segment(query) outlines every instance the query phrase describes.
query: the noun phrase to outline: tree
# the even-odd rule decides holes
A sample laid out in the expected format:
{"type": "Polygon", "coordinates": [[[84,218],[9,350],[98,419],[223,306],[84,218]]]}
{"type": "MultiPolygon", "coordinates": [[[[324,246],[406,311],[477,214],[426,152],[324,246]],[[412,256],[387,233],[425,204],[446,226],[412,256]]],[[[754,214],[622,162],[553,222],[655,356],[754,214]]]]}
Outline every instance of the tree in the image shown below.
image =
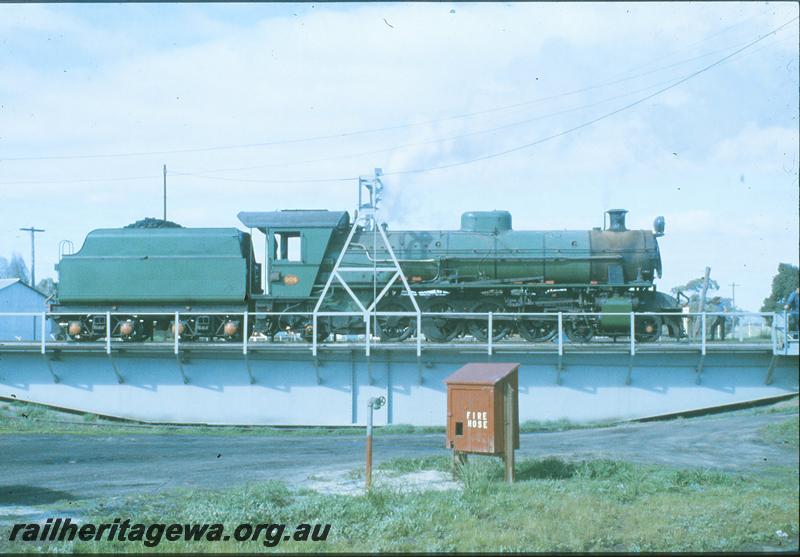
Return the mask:
{"type": "Polygon", "coordinates": [[[24,259],[16,252],[12,254],[10,262],[6,262],[5,258],[0,258],[0,278],[18,278],[27,284],[29,283],[29,274],[24,259]]]}
{"type": "Polygon", "coordinates": [[[760,311],[765,312],[776,311],[782,311],[784,301],[792,291],[796,289],[800,283],[800,269],[796,266],[786,263],[780,263],[778,266],[778,273],[774,276],[770,295],[764,301],[760,311]]]}
{"type": "Polygon", "coordinates": [[[37,290],[43,294],[49,297],[55,295],[57,287],[57,283],[51,278],[50,277],[40,280],[36,287],[37,290]]]}
{"type": "MultiPolygon", "coordinates": [[[[690,304],[699,302],[699,298],[703,288],[705,277],[700,277],[689,281],[685,285],[677,286],[671,289],[671,292],[676,295],[681,292],[689,296],[690,300],[690,304]]],[[[709,278],[708,287],[709,292],[719,290],[719,284],[714,280],[709,278]]]]}

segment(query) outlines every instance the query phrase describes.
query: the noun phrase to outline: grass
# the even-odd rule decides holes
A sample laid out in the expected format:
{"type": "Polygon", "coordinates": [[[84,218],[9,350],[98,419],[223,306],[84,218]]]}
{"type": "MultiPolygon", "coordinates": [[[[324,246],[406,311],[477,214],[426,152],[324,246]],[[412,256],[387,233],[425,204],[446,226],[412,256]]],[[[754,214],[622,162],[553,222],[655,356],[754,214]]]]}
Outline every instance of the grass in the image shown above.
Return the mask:
{"type": "Polygon", "coordinates": [[[793,413],[797,413],[800,406],[800,399],[796,396],[792,398],[775,404],[753,408],[752,411],[757,414],[793,413]]]}
{"type": "Polygon", "coordinates": [[[584,422],[575,422],[564,418],[554,420],[538,421],[531,420],[520,423],[520,432],[525,433],[562,431],[580,429],[587,429],[607,427],[612,427],[623,423],[619,420],[603,420],[584,422]]]}
{"type": "Polygon", "coordinates": [[[395,475],[399,475],[426,470],[450,471],[452,467],[452,462],[450,457],[444,456],[429,456],[427,457],[409,459],[403,458],[392,459],[378,464],[377,469],[395,475]]]}
{"type": "Polygon", "coordinates": [[[761,434],[766,441],[779,445],[787,445],[797,449],[800,445],[800,418],[796,416],[785,421],[764,426],[761,430],[761,434]]]}
{"type": "MultiPolygon", "coordinates": [[[[365,435],[365,428],[360,426],[346,427],[287,427],[263,426],[194,425],[149,424],[128,420],[104,418],[95,414],[63,411],[32,403],[13,401],[0,403],[0,435],[23,433],[91,435],[126,435],[130,434],[171,435],[215,435],[304,436],[327,435],[365,435]]],[[[443,427],[400,425],[375,427],[375,435],[444,433],[443,427]]]]}
{"type": "MultiPolygon", "coordinates": [[[[281,551],[396,552],[425,551],[730,551],[752,546],[789,549],[796,546],[798,531],[798,469],[783,467],[766,477],[697,469],[677,469],[606,460],[572,462],[554,458],[518,461],[516,484],[504,484],[500,459],[473,458],[457,472],[462,488],[448,491],[401,492],[377,489],[362,495],[323,495],[307,490],[295,490],[275,481],[216,491],[178,490],[155,495],[145,494],[119,501],[98,503],[88,514],[94,522],[110,522],[117,516],[143,522],[224,523],[227,531],[240,523],[284,522],[290,530],[299,523],[330,523],[332,527],[327,542],[283,542],[274,548],[266,548],[260,540],[245,542],[162,542],[154,551],[185,552],[212,551],[281,551]],[[788,541],[777,533],[788,533],[788,541]]],[[[39,546],[1,542],[0,551],[142,552],[152,550],[132,542],[80,542],[39,546]]],[[[382,467],[399,473],[431,469],[447,469],[449,459],[439,458],[386,462],[382,467]]]]}
{"type": "MultiPolygon", "coordinates": [[[[100,435],[150,434],[163,435],[255,435],[264,436],[365,435],[365,428],[360,426],[344,427],[292,427],[147,424],[126,420],[116,420],[101,417],[95,414],[60,411],[39,404],[11,401],[0,405],[0,434],[30,433],[53,434],[100,435]]],[[[547,421],[528,421],[520,424],[520,431],[525,433],[559,431],[613,426],[620,422],[615,421],[575,422],[565,419],[547,421]]],[[[444,426],[417,426],[397,424],[377,427],[374,435],[414,434],[445,434],[444,426]]]]}

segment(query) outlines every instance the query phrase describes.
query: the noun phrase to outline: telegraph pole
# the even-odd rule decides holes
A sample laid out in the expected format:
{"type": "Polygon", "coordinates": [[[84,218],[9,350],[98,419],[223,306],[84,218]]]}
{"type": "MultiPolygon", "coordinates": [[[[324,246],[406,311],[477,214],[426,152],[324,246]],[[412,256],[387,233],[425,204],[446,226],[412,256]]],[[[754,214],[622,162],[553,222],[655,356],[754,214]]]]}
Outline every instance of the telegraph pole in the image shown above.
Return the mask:
{"type": "Polygon", "coordinates": [[[34,227],[30,227],[28,228],[20,228],[20,231],[25,231],[30,232],[31,236],[31,282],[30,286],[35,289],[36,288],[35,273],[35,233],[40,232],[44,232],[44,229],[38,229],[34,227]]]}
{"type": "Polygon", "coordinates": [[[163,220],[166,221],[167,219],[167,168],[165,163],[163,166],[163,220]]]}
{"type": "Polygon", "coordinates": [[[734,311],[736,307],[735,300],[735,287],[737,286],[741,286],[741,285],[734,282],[733,281],[730,285],[732,289],[732,304],[734,311]]]}

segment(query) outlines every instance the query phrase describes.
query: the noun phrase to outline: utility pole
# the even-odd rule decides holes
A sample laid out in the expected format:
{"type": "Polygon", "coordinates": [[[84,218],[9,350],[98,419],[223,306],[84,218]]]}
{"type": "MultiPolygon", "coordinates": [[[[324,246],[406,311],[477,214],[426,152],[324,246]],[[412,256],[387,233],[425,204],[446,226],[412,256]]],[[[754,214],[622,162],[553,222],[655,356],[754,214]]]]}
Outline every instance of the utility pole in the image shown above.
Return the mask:
{"type": "Polygon", "coordinates": [[[163,166],[163,220],[166,221],[167,219],[167,168],[165,163],[163,166]]]}
{"type": "Polygon", "coordinates": [[[737,286],[741,286],[741,285],[734,282],[733,281],[730,285],[732,289],[732,304],[734,311],[736,307],[735,300],[735,287],[737,286]]]}
{"type": "Polygon", "coordinates": [[[710,267],[706,267],[705,270],[703,285],[700,300],[700,306],[699,308],[700,312],[705,312],[706,301],[711,269],[710,267]]]}
{"type": "MultiPolygon", "coordinates": [[[[702,315],[705,311],[706,305],[706,300],[709,283],[711,268],[706,266],[705,270],[702,289],[699,302],[699,311],[702,315]]],[[[695,318],[692,326],[693,332],[693,336],[697,337],[700,331],[703,327],[703,323],[702,319],[695,318]]],[[[703,330],[703,335],[705,335],[705,330],[703,330]]]]}
{"type": "Polygon", "coordinates": [[[35,289],[36,285],[35,276],[35,233],[40,232],[44,232],[44,229],[38,229],[34,227],[30,227],[28,228],[20,228],[19,231],[25,231],[30,232],[31,236],[31,282],[30,286],[35,289]]]}

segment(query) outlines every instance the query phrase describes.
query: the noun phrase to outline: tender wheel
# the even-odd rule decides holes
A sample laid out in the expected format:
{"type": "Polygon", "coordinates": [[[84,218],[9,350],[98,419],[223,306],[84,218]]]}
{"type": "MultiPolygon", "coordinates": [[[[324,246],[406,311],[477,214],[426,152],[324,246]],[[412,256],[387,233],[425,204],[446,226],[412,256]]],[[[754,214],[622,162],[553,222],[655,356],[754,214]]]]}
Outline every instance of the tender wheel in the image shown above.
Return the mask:
{"type": "MultiPolygon", "coordinates": [[[[468,321],[467,325],[467,329],[471,335],[481,342],[486,342],[489,336],[488,317],[468,321]]],[[[501,340],[507,336],[511,331],[512,323],[509,319],[493,318],[492,329],[492,338],[493,342],[501,340]]],[[[498,303],[489,301],[476,304],[472,309],[473,312],[484,313],[490,312],[495,313],[503,312],[504,308],[498,303]]]]}
{"type": "Polygon", "coordinates": [[[181,341],[193,341],[195,336],[190,320],[184,319],[180,319],[177,324],[177,328],[174,320],[170,321],[168,327],[168,336],[174,339],[175,334],[177,333],[181,341]]]}
{"type": "Polygon", "coordinates": [[[121,339],[125,342],[140,342],[146,339],[143,325],[140,320],[133,318],[127,318],[119,321],[116,327],[116,331],[121,339]]]}
{"type": "Polygon", "coordinates": [[[594,334],[592,324],[585,318],[574,318],[567,321],[564,328],[566,336],[571,342],[580,343],[588,343],[592,338],[594,334]]]}
{"type": "Polygon", "coordinates": [[[663,324],[662,320],[660,316],[649,316],[637,316],[635,319],[635,339],[639,342],[655,342],[660,338],[663,324]]]}
{"type": "Polygon", "coordinates": [[[558,330],[556,319],[546,319],[526,318],[520,320],[517,325],[519,334],[527,341],[536,343],[549,341],[557,335],[558,330]]]}
{"type": "MultiPolygon", "coordinates": [[[[441,316],[433,316],[425,318],[423,322],[423,328],[426,338],[435,342],[449,342],[458,336],[463,332],[463,320],[454,318],[448,318],[441,316]]],[[[427,306],[426,311],[436,313],[448,313],[457,311],[448,301],[431,301],[427,306]]]]}
{"type": "MultiPolygon", "coordinates": [[[[401,342],[407,339],[415,333],[416,329],[416,316],[377,316],[377,331],[380,337],[383,342],[401,342]]],[[[391,300],[380,305],[379,311],[394,312],[404,312],[413,311],[409,304],[405,304],[399,301],[391,300]]]]}

